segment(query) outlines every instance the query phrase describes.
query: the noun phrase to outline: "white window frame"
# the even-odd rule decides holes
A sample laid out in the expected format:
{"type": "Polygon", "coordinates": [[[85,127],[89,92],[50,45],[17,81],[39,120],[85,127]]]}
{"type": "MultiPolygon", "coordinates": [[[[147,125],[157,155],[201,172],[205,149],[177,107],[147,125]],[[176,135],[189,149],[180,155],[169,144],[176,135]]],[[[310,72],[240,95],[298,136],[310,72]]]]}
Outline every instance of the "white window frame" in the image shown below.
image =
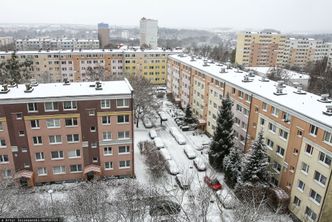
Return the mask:
{"type": "Polygon", "coordinates": [[[276,125],[270,122],[269,121],[268,127],[269,131],[273,133],[274,134],[275,134],[277,129],[276,125]],[[271,127],[273,129],[270,129],[270,125],[271,127]]]}
{"type": "Polygon", "coordinates": [[[301,191],[302,192],[303,192],[305,188],[305,184],[302,180],[298,180],[297,187],[297,189],[301,191]],[[303,186],[300,187],[300,183],[304,184],[303,185],[303,186]]]}
{"type": "Polygon", "coordinates": [[[266,146],[271,149],[273,149],[274,145],[274,141],[270,140],[272,139],[267,138],[266,141],[266,146]]]}
{"type": "Polygon", "coordinates": [[[332,144],[332,133],[330,132],[324,131],[324,135],[323,140],[325,143],[332,144]]]}
{"type": "Polygon", "coordinates": [[[69,169],[70,173],[81,173],[83,168],[81,164],[73,164],[69,166],[69,169]],[[72,167],[75,167],[75,170],[72,170],[72,167]]]}
{"type": "Polygon", "coordinates": [[[318,127],[312,124],[311,123],[309,130],[309,134],[312,136],[316,137],[318,132],[318,127]]]}
{"type": "Polygon", "coordinates": [[[78,134],[69,134],[68,133],[67,138],[67,143],[79,143],[80,141],[80,135],[78,134]],[[78,140],[75,140],[75,135],[78,135],[78,140]],[[69,138],[71,138],[71,140],[68,139],[69,138]]]}
{"type": "Polygon", "coordinates": [[[102,116],[101,121],[103,126],[104,125],[110,125],[111,123],[111,116],[102,116]],[[104,117],[107,121],[104,123],[104,117]]]}
{"type": "Polygon", "coordinates": [[[74,117],[70,118],[65,118],[65,123],[65,127],[74,127],[78,126],[78,118],[74,117]],[[67,125],[67,121],[66,123],[67,120],[70,120],[72,124],[71,125],[67,125]],[[76,120],[76,125],[74,124],[75,122],[76,120]]]}
{"type": "Polygon", "coordinates": [[[119,163],[119,169],[126,169],[130,168],[130,160],[120,160],[119,163]],[[121,163],[124,163],[124,166],[121,166],[121,163]]]}
{"type": "Polygon", "coordinates": [[[129,123],[129,119],[130,119],[129,115],[118,115],[117,118],[117,123],[120,124],[128,124],[129,123]],[[122,116],[123,120],[122,122],[119,122],[119,118],[121,118],[122,116]],[[128,121],[126,121],[127,118],[125,117],[128,117],[128,121]]]}
{"type": "Polygon", "coordinates": [[[317,171],[315,171],[314,174],[314,180],[322,186],[325,187],[327,182],[327,177],[324,176],[324,175],[317,171]],[[322,181],[322,178],[325,178],[324,181],[325,179],[325,183],[320,182],[322,181]],[[316,178],[316,173],[318,176],[317,180],[316,178]]]}
{"type": "Polygon", "coordinates": [[[320,150],[319,157],[319,162],[326,166],[331,166],[332,158],[332,157],[325,153],[321,151],[320,150]],[[326,160],[328,159],[330,160],[330,164],[326,163],[326,160]],[[321,156],[323,156],[323,160],[321,160],[321,156]]]}
{"type": "Polygon", "coordinates": [[[65,166],[54,166],[53,168],[52,166],[52,171],[54,175],[66,174],[66,170],[65,166]],[[57,172],[56,174],[55,169],[55,168],[58,168],[62,171],[57,172]]]}
{"type": "Polygon", "coordinates": [[[59,109],[57,102],[45,102],[44,104],[44,108],[45,112],[49,112],[58,111],[59,109]],[[51,107],[52,105],[52,109],[47,109],[46,104],[52,104],[51,107]],[[55,104],[57,104],[56,110],[55,108],[55,104]]]}
{"type": "Polygon", "coordinates": [[[282,129],[279,129],[279,137],[284,140],[287,140],[288,138],[288,134],[290,134],[286,131],[282,129]]]}
{"type": "Polygon", "coordinates": [[[31,129],[40,129],[40,124],[39,120],[32,120],[30,121],[31,129]],[[33,127],[32,125],[32,121],[34,121],[34,122],[36,126],[37,127],[33,127]]]}
{"type": "Polygon", "coordinates": [[[4,131],[4,127],[3,122],[0,121],[0,131],[4,131]]]}
{"type": "Polygon", "coordinates": [[[294,196],[293,205],[297,206],[295,207],[300,207],[301,203],[301,199],[300,199],[296,196],[294,196]]]}
{"type": "Polygon", "coordinates": [[[0,148],[6,148],[7,147],[6,140],[4,139],[0,139],[0,148]]]}
{"type": "Polygon", "coordinates": [[[113,154],[113,148],[109,146],[108,147],[104,147],[103,153],[104,151],[104,156],[112,156],[113,154]]]}
{"type": "Polygon", "coordinates": [[[38,145],[42,145],[43,144],[43,140],[41,136],[34,136],[32,139],[33,145],[36,145],[34,146],[38,145]],[[34,138],[36,138],[37,143],[35,143],[34,138]]]}
{"type": "Polygon", "coordinates": [[[312,189],[310,189],[309,195],[309,199],[313,201],[315,203],[319,205],[321,204],[322,198],[322,197],[319,193],[312,189]],[[318,197],[318,199],[320,198],[319,202],[317,199],[318,197]],[[312,196],[313,193],[313,198],[312,196]]]}
{"type": "Polygon", "coordinates": [[[116,102],[116,107],[119,108],[129,108],[129,99],[117,99],[116,102]],[[121,100],[122,105],[119,105],[119,103],[121,100]]]}
{"type": "Polygon", "coordinates": [[[3,154],[1,155],[0,156],[0,164],[5,164],[9,163],[9,156],[7,154],[3,154]]]}
{"type": "Polygon", "coordinates": [[[60,119],[48,119],[47,118],[46,123],[47,128],[59,128],[61,127],[61,123],[60,119]]]}
{"type": "Polygon", "coordinates": [[[77,101],[64,101],[63,104],[63,110],[77,110],[77,101]],[[70,108],[65,108],[65,104],[68,103],[70,103],[67,105],[70,105],[70,108]]]}
{"type": "Polygon", "coordinates": [[[111,101],[109,99],[105,99],[100,101],[100,105],[101,109],[110,109],[111,107],[111,101]]]}
{"type": "Polygon", "coordinates": [[[44,152],[36,152],[35,155],[35,160],[38,161],[44,161],[45,159],[45,157],[44,152]]]}
{"type": "Polygon", "coordinates": [[[119,155],[126,154],[130,154],[130,146],[129,145],[125,145],[123,146],[119,146],[118,149],[118,153],[119,155]],[[120,152],[120,149],[123,148],[125,149],[125,152],[120,152]]]}
{"type": "Polygon", "coordinates": [[[62,139],[61,135],[50,135],[49,138],[49,144],[62,144],[62,139]],[[53,138],[53,142],[52,140],[53,138]]]}
{"type": "Polygon", "coordinates": [[[51,151],[51,160],[57,160],[64,159],[64,152],[61,150],[57,151],[51,151]],[[57,153],[57,156],[59,157],[53,157],[53,153],[57,153]]]}
{"type": "Polygon", "coordinates": [[[68,158],[71,159],[80,158],[81,156],[81,150],[80,149],[77,149],[73,150],[68,151],[67,155],[68,153],[68,158]],[[80,155],[77,155],[78,154],[80,155]]]}
{"type": "Polygon", "coordinates": [[[47,168],[45,167],[40,167],[38,168],[37,169],[37,175],[40,176],[47,176],[48,172],[47,174],[47,168]]]}
{"type": "Polygon", "coordinates": [[[130,139],[130,131],[119,131],[118,134],[118,140],[123,140],[130,139]],[[120,136],[120,134],[123,134],[123,137],[120,136]]]}
{"type": "Polygon", "coordinates": [[[27,109],[29,113],[33,113],[38,112],[37,105],[37,103],[28,103],[27,105],[27,109]],[[29,105],[30,104],[32,104],[33,109],[31,111],[29,105]]]}
{"type": "Polygon", "coordinates": [[[278,155],[282,157],[284,157],[285,153],[285,149],[282,147],[278,145],[277,146],[276,152],[277,154],[278,155]]]}
{"type": "Polygon", "coordinates": [[[111,161],[106,161],[108,162],[104,162],[104,169],[107,170],[113,170],[113,162],[111,161]],[[112,167],[109,167],[110,166],[112,167]]]}
{"type": "Polygon", "coordinates": [[[112,135],[111,131],[106,131],[104,132],[103,133],[103,141],[111,141],[112,139],[112,135]]]}

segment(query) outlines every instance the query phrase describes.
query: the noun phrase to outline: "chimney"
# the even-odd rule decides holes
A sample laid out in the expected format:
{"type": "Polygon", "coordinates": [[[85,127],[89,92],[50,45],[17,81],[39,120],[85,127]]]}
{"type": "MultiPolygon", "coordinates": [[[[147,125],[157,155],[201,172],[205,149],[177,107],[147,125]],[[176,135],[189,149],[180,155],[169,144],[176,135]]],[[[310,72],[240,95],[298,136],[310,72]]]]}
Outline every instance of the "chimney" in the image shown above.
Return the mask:
{"type": "Polygon", "coordinates": [[[277,86],[276,88],[276,92],[274,92],[274,95],[278,95],[277,96],[281,95],[285,95],[288,93],[283,92],[283,87],[281,87],[277,86]]]}
{"type": "Polygon", "coordinates": [[[68,78],[64,78],[64,84],[62,85],[70,85],[70,80],[69,82],[68,78]]]}
{"type": "Polygon", "coordinates": [[[8,85],[6,84],[2,84],[2,89],[0,91],[1,94],[5,94],[9,92],[10,90],[9,88],[8,90],[8,85]]]}
{"type": "Polygon", "coordinates": [[[242,82],[252,82],[253,81],[251,78],[250,80],[248,75],[244,75],[244,80],[243,78],[242,82]]]}
{"type": "Polygon", "coordinates": [[[254,71],[250,70],[252,71],[249,71],[249,77],[255,77],[255,75],[254,71]]]}
{"type": "Polygon", "coordinates": [[[327,110],[323,111],[323,115],[324,114],[328,116],[332,116],[332,105],[328,105],[327,104],[326,109],[327,110]]]}
{"type": "Polygon", "coordinates": [[[226,69],[225,68],[221,68],[220,73],[226,73],[226,69]]]}
{"type": "Polygon", "coordinates": [[[204,67],[209,66],[208,62],[206,61],[205,60],[203,65],[204,67]]]}
{"type": "Polygon", "coordinates": [[[297,86],[296,89],[297,90],[293,92],[300,95],[305,95],[306,93],[307,92],[303,91],[301,86],[297,86]]]}
{"type": "Polygon", "coordinates": [[[191,56],[191,60],[189,61],[195,61],[195,57],[193,56],[191,56]]]}
{"type": "Polygon", "coordinates": [[[320,102],[325,103],[329,103],[332,101],[330,100],[329,99],[329,94],[322,94],[320,99],[317,100],[320,102]]]}
{"type": "Polygon", "coordinates": [[[279,80],[278,82],[277,80],[277,88],[284,88],[287,86],[284,85],[284,81],[283,80],[279,80]]]}
{"type": "Polygon", "coordinates": [[[39,86],[38,85],[38,83],[36,79],[31,79],[30,82],[33,87],[39,86]]]}
{"type": "Polygon", "coordinates": [[[102,90],[102,83],[100,81],[96,81],[95,88],[97,90],[102,90]]]}
{"type": "Polygon", "coordinates": [[[26,83],[25,86],[26,88],[24,92],[27,93],[31,93],[34,89],[31,84],[32,83],[26,83]]]}

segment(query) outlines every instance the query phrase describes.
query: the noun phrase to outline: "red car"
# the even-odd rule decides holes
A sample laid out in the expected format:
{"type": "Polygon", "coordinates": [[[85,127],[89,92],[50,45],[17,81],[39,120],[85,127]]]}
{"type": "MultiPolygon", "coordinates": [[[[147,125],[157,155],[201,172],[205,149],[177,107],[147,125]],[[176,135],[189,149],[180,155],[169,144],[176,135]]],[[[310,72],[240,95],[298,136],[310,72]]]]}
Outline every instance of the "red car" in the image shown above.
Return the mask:
{"type": "Polygon", "coordinates": [[[215,179],[212,179],[207,176],[204,177],[204,182],[212,189],[215,191],[219,190],[223,187],[222,186],[218,180],[219,179],[213,178],[215,179]]]}

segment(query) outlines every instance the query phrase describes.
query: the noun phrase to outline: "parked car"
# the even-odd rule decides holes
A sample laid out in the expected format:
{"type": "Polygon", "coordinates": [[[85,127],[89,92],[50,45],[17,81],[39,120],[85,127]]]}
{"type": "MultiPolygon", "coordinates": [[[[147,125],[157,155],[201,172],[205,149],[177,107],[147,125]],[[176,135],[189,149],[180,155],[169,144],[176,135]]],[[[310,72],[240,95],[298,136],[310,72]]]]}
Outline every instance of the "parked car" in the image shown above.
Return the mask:
{"type": "Polygon", "coordinates": [[[162,216],[166,216],[178,214],[181,212],[181,207],[178,203],[168,200],[162,200],[158,201],[152,201],[149,212],[150,216],[154,217],[158,216],[158,217],[162,216]]]}
{"type": "Polygon", "coordinates": [[[190,180],[189,182],[188,178],[181,174],[177,174],[175,178],[176,181],[180,188],[184,190],[188,190],[190,187],[190,180]]]}
{"type": "Polygon", "coordinates": [[[198,157],[196,158],[195,158],[193,162],[195,167],[196,167],[198,171],[204,171],[206,170],[206,166],[202,159],[198,157]]]}
{"type": "Polygon", "coordinates": [[[145,127],[146,128],[152,128],[153,126],[153,125],[150,119],[146,117],[144,117],[143,120],[143,124],[145,127]]]}
{"type": "Polygon", "coordinates": [[[215,178],[213,179],[207,176],[205,176],[204,179],[204,181],[208,186],[209,187],[215,191],[219,190],[223,187],[222,186],[218,180],[218,179],[215,178]]]}
{"type": "Polygon", "coordinates": [[[167,160],[166,163],[166,168],[171,175],[175,175],[179,174],[179,170],[177,165],[175,161],[173,160],[167,160]]]}
{"type": "Polygon", "coordinates": [[[164,148],[164,144],[162,140],[160,139],[162,138],[156,137],[154,138],[154,142],[158,150],[159,149],[164,148]]]}
{"type": "Polygon", "coordinates": [[[153,129],[152,129],[149,131],[149,135],[151,139],[153,139],[157,137],[157,132],[153,129]]]}
{"type": "Polygon", "coordinates": [[[167,119],[167,116],[165,112],[159,112],[158,114],[161,120],[163,121],[167,121],[168,117],[167,119]]]}
{"type": "Polygon", "coordinates": [[[160,152],[161,156],[165,159],[163,160],[171,160],[172,159],[170,154],[169,153],[167,149],[163,148],[161,150],[160,148],[160,152]]]}
{"type": "Polygon", "coordinates": [[[183,136],[176,127],[170,127],[170,132],[171,134],[175,139],[178,143],[178,144],[182,145],[186,144],[186,141],[184,137],[183,136]]]}
{"type": "Polygon", "coordinates": [[[189,131],[190,130],[190,126],[188,125],[183,125],[180,127],[182,131],[189,131]]]}
{"type": "Polygon", "coordinates": [[[196,158],[196,154],[192,148],[188,145],[187,144],[184,148],[184,152],[188,158],[189,159],[194,159],[196,158]]]}

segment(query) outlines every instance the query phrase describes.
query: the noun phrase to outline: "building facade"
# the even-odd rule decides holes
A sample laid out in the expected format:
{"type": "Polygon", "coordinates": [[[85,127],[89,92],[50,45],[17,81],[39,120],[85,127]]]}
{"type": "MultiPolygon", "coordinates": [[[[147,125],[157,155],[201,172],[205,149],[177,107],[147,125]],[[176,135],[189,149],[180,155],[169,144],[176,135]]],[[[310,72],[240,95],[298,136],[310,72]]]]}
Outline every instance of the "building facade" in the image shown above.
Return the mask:
{"type": "Polygon", "coordinates": [[[151,19],[147,19],[143,17],[140,21],[140,46],[141,46],[145,45],[150,47],[152,49],[156,49],[158,44],[157,45],[158,37],[158,21],[156,20],[151,19]]]}
{"type": "Polygon", "coordinates": [[[90,49],[98,49],[99,47],[99,40],[95,40],[75,39],[66,39],[68,38],[58,39],[41,38],[39,39],[21,39],[15,40],[15,46],[16,50],[21,51],[42,50],[69,50],[90,49]]]}
{"type": "MultiPolygon", "coordinates": [[[[149,79],[154,84],[166,84],[166,72],[167,56],[174,53],[178,53],[179,51],[162,50],[158,49],[154,50],[145,50],[143,51],[138,49],[124,50],[98,50],[78,50],[48,51],[19,51],[15,53],[21,61],[27,59],[32,60],[33,64],[31,70],[32,78],[37,79],[37,81],[46,83],[49,82],[63,82],[64,78],[72,82],[79,81],[89,81],[89,70],[101,71],[103,74],[102,79],[108,80],[115,75],[120,76],[124,74],[139,75],[149,79]]],[[[0,52],[0,62],[10,59],[13,52],[0,52]]]]}
{"type": "Polygon", "coordinates": [[[110,33],[109,25],[105,23],[98,23],[98,33],[99,47],[103,49],[104,48],[110,43],[109,31],[110,33]]]}
{"type": "Polygon", "coordinates": [[[281,187],[290,197],[289,209],[300,221],[307,221],[308,217],[311,221],[330,221],[332,198],[331,192],[332,154],[332,101],[325,96],[318,96],[304,91],[299,88],[290,87],[278,82],[267,80],[259,76],[233,69],[221,64],[215,64],[206,60],[192,58],[180,54],[168,56],[168,71],[167,84],[168,90],[182,107],[189,102],[193,112],[208,134],[213,135],[216,125],[216,121],[222,98],[229,96],[233,103],[235,143],[246,152],[261,131],[264,137],[271,170],[271,185],[281,187]],[[184,101],[183,97],[190,97],[184,101]],[[190,78],[190,84],[186,81],[190,78]]]}
{"type": "Polygon", "coordinates": [[[134,176],[133,127],[133,91],[127,79],[120,81],[113,81],[97,83],[92,82],[80,83],[58,83],[42,84],[28,89],[23,85],[11,88],[3,88],[0,95],[0,137],[1,141],[0,154],[0,178],[13,178],[23,186],[31,186],[49,182],[91,179],[98,177],[119,176],[134,176]]]}
{"type": "Polygon", "coordinates": [[[13,37],[0,37],[0,47],[9,45],[14,43],[14,41],[13,37]]]}
{"type": "Polygon", "coordinates": [[[267,32],[241,32],[237,34],[236,58],[235,62],[246,67],[254,67],[258,66],[265,67],[294,67],[303,68],[311,62],[315,62],[321,60],[325,57],[327,57],[331,65],[332,58],[332,44],[330,43],[310,38],[297,39],[293,38],[288,38],[283,34],[267,32]]]}

